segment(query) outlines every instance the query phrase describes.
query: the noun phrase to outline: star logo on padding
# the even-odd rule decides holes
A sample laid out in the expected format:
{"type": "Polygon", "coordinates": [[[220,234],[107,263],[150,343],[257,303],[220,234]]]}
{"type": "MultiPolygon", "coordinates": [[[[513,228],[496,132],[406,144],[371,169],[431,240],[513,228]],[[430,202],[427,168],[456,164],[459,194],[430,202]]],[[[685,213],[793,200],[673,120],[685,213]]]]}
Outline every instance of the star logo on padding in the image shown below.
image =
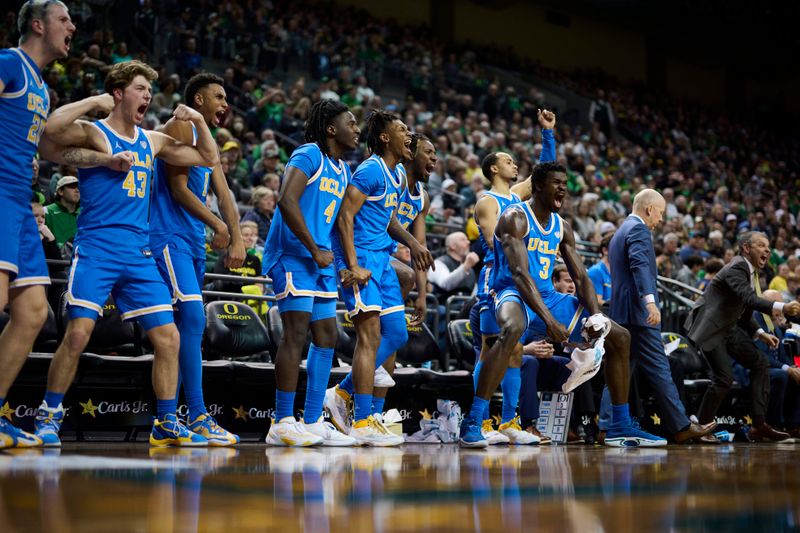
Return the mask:
{"type": "Polygon", "coordinates": [[[432,416],[428,411],[427,408],[423,411],[419,411],[419,412],[425,420],[429,420],[433,417],[432,416]]]}
{"type": "Polygon", "coordinates": [[[744,418],[745,423],[748,425],[752,425],[752,419],[750,415],[745,415],[744,418]]]}
{"type": "Polygon", "coordinates": [[[81,414],[88,414],[95,418],[96,418],[96,412],[98,407],[94,405],[91,399],[86,402],[79,402],[83,410],[81,414]]]}
{"type": "Polygon", "coordinates": [[[235,419],[240,419],[240,418],[245,421],[247,421],[248,417],[246,409],[241,405],[237,408],[235,407],[231,409],[233,409],[235,413],[235,419]]]}
{"type": "Polygon", "coordinates": [[[661,420],[657,413],[655,413],[650,417],[653,421],[654,425],[659,425],[661,424],[661,420]]]}
{"type": "Polygon", "coordinates": [[[12,414],[14,411],[8,402],[4,402],[6,403],[1,407],[0,408],[0,417],[4,417],[13,422],[12,418],[12,414]]]}

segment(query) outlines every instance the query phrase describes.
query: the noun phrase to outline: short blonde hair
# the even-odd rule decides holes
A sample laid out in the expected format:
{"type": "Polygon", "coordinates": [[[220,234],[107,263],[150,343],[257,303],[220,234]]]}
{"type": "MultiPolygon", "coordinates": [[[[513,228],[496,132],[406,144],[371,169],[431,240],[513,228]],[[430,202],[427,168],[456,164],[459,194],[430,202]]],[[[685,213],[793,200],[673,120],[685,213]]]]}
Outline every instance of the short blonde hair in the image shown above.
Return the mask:
{"type": "Polygon", "coordinates": [[[249,220],[245,221],[240,222],[239,227],[240,225],[240,231],[244,230],[246,228],[250,228],[254,230],[258,233],[258,225],[255,221],[249,220]]]}
{"type": "Polygon", "coordinates": [[[272,189],[262,186],[258,186],[253,189],[252,194],[250,200],[250,204],[255,206],[265,197],[270,196],[274,197],[275,193],[272,189]]]}
{"type": "Polygon", "coordinates": [[[113,94],[113,91],[118,88],[124,88],[131,84],[133,80],[136,76],[141,75],[151,82],[158,79],[158,74],[153,68],[146,64],[137,60],[128,61],[119,63],[112,66],[105,79],[104,86],[105,91],[109,94],[113,94]]]}

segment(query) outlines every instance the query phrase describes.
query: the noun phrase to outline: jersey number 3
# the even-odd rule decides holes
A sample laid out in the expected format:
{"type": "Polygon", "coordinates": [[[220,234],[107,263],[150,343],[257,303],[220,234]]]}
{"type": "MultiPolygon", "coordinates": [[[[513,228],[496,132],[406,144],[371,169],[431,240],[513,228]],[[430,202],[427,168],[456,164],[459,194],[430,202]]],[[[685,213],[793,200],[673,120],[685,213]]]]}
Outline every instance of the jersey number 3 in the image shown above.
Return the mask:
{"type": "Polygon", "coordinates": [[[142,171],[135,171],[131,170],[128,173],[123,183],[123,189],[127,191],[127,197],[133,197],[144,198],[147,182],[147,173],[142,171]]]}

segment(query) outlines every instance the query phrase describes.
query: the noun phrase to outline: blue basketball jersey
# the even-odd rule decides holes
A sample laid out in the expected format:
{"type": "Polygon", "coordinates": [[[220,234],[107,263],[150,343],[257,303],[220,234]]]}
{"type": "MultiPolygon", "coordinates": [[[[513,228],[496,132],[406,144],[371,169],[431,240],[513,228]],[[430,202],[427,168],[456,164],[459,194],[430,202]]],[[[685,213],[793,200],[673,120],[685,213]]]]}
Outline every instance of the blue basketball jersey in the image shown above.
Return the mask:
{"type": "Polygon", "coordinates": [[[31,198],[32,162],[35,156],[40,138],[45,128],[50,104],[48,89],[37,66],[31,58],[19,48],[0,49],[0,78],[5,86],[0,97],[0,116],[4,120],[0,129],[0,143],[3,153],[3,164],[0,168],[0,195],[28,204],[31,198]]]}
{"type": "MultiPolygon", "coordinates": [[[[557,253],[563,236],[563,221],[557,213],[551,213],[550,219],[546,227],[541,226],[532,212],[529,201],[520,204],[512,205],[509,209],[517,209],[525,214],[528,224],[528,235],[524,238],[528,254],[529,272],[542,298],[546,301],[556,293],[551,278],[552,272],[555,265],[557,253]]],[[[515,287],[510,267],[499,240],[495,235],[494,239],[495,253],[495,262],[492,272],[492,287],[497,294],[503,289],[515,287]]]]}
{"type": "MultiPolygon", "coordinates": [[[[174,200],[168,183],[166,164],[163,160],[157,158],[154,177],[155,188],[152,203],[150,222],[150,244],[154,249],[162,247],[174,236],[184,241],[195,257],[205,257],[205,226],[203,222],[192,215],[174,200]]],[[[189,168],[187,185],[189,190],[204,204],[208,193],[213,167],[193,166],[189,168]]],[[[192,123],[192,147],[197,145],[197,129],[192,123]]]]}
{"type": "Polygon", "coordinates": [[[412,192],[407,185],[400,196],[399,204],[397,210],[397,220],[403,228],[408,229],[419,214],[423,212],[425,207],[424,203],[425,199],[424,190],[421,182],[417,182],[416,187],[416,191],[412,192]]]}
{"type": "Polygon", "coordinates": [[[127,173],[115,171],[105,167],[79,169],[79,177],[82,210],[77,221],[77,234],[75,240],[77,246],[114,257],[133,251],[139,252],[149,250],[149,234],[148,230],[151,195],[151,185],[154,164],[152,147],[146,131],[136,125],[134,138],[130,139],[117,133],[102,120],[93,123],[99,130],[105,139],[109,153],[114,154],[130,150],[134,156],[134,164],[127,173]]]}
{"type": "Polygon", "coordinates": [[[394,246],[394,241],[389,235],[387,230],[398,203],[405,179],[405,169],[400,163],[391,171],[380,156],[374,154],[360,164],[353,176],[352,184],[368,197],[354,218],[354,242],[357,248],[372,250],[388,250],[394,246]]]}
{"type": "MultiPolygon", "coordinates": [[[[332,251],[331,235],[335,227],[335,221],[343,200],[347,186],[351,179],[349,166],[342,160],[334,161],[329,157],[324,155],[316,143],[307,143],[294,150],[286,168],[293,167],[303,171],[309,177],[304,191],[299,200],[299,205],[312,238],[321,250],[332,251]]],[[[275,212],[265,244],[263,263],[263,272],[268,273],[282,255],[298,256],[310,258],[311,254],[282,219],[280,207],[275,212]]]]}
{"type": "MultiPolygon", "coordinates": [[[[509,197],[490,190],[485,192],[486,195],[492,198],[496,201],[498,209],[497,214],[498,218],[509,205],[516,204],[521,202],[519,196],[512,192],[509,197]]],[[[495,256],[493,250],[489,247],[479,224],[478,223],[479,233],[479,241],[484,253],[484,264],[493,264],[495,256]]],[[[476,218],[475,222],[478,222],[476,218]]]]}

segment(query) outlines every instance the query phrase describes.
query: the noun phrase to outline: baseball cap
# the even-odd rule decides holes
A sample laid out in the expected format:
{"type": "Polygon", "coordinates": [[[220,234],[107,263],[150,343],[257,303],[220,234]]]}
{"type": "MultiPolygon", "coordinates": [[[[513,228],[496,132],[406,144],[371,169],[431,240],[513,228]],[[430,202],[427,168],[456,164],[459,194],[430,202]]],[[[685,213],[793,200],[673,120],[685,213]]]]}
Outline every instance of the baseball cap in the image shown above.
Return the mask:
{"type": "Polygon", "coordinates": [[[607,221],[604,222],[600,224],[600,234],[602,235],[609,232],[614,231],[616,230],[616,226],[613,222],[607,221]]]}
{"type": "Polygon", "coordinates": [[[223,145],[222,152],[225,152],[231,150],[238,149],[240,144],[236,141],[228,141],[223,145]]]}
{"type": "Polygon", "coordinates": [[[447,177],[442,184],[442,189],[446,189],[457,184],[456,183],[453,179],[448,178],[447,177]]]}
{"type": "Polygon", "coordinates": [[[74,176],[63,176],[58,180],[56,190],[60,189],[65,186],[78,183],[78,178],[74,176]]]}
{"type": "Polygon", "coordinates": [[[725,219],[727,223],[727,221],[736,221],[737,219],[736,215],[732,213],[731,213],[727,215],[725,219]]]}

